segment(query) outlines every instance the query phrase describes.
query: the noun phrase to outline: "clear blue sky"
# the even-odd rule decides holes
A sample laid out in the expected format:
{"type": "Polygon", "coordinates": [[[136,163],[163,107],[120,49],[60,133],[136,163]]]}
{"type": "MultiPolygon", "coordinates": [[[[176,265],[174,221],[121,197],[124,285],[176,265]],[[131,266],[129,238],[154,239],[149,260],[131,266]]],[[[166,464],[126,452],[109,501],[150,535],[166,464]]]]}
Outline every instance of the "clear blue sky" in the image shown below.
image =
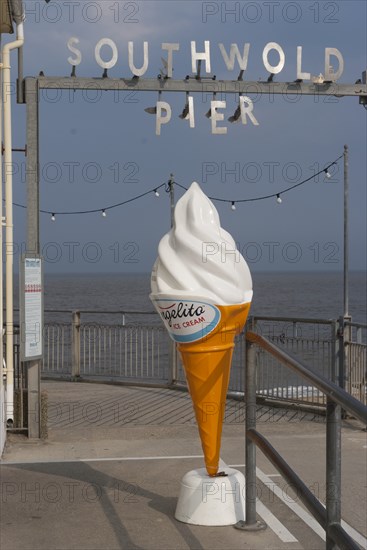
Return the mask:
{"type": "MultiPolygon", "coordinates": [[[[366,112],[356,98],[326,98],[304,97],[295,102],[281,96],[256,98],[254,113],[260,126],[227,123],[228,135],[212,135],[209,120],[204,116],[209,107],[210,97],[194,94],[196,126],[193,130],[178,117],[185,103],[184,94],[166,94],[163,98],[172,106],[172,121],[162,128],[161,137],[155,136],[155,117],[144,112],[144,108],[155,104],[157,94],[67,93],[46,92],[40,103],[41,208],[52,211],[89,210],[121,202],[162,184],[173,172],[176,181],[187,187],[195,179],[208,195],[232,200],[248,198],[277,192],[308,177],[341,155],[345,142],[350,148],[350,261],[352,269],[366,269],[366,112]]],[[[108,72],[111,77],[131,77],[127,57],[128,41],[133,39],[137,54],[137,65],[141,61],[143,40],[149,41],[149,67],[145,77],[155,77],[161,68],[162,42],[180,42],[180,50],[174,57],[174,78],[183,78],[191,72],[190,41],[195,39],[200,50],[206,39],[211,41],[212,72],[222,79],[236,79],[239,72],[226,70],[218,45],[250,43],[249,63],[244,78],[250,80],[266,79],[268,75],[262,63],[262,50],[268,42],[278,42],[285,51],[285,68],[277,77],[278,81],[296,80],[296,46],[303,46],[303,69],[316,75],[324,71],[324,47],[337,47],[343,55],[345,66],[340,83],[354,83],[366,67],[366,3],[361,1],[309,2],[209,2],[191,1],[76,2],[73,9],[68,1],[52,0],[48,5],[42,2],[26,2],[24,61],[26,76],[36,75],[42,70],[48,76],[70,75],[68,39],[73,36],[79,37],[83,59],[77,70],[78,76],[97,77],[103,72],[94,59],[94,47],[101,38],[111,38],[117,45],[119,58],[115,67],[108,72]]],[[[274,199],[238,204],[234,212],[228,204],[216,203],[223,227],[233,235],[252,270],[341,270],[343,233],[343,166],[340,160],[330,181],[320,177],[285,195],[280,206],[274,199]]],[[[109,211],[105,219],[99,213],[81,216],[57,216],[53,223],[48,215],[41,215],[41,237],[47,272],[108,272],[125,273],[150,270],[155,259],[159,240],[170,227],[169,198],[162,188],[159,199],[151,194],[126,206],[109,211]]],[[[14,146],[19,147],[25,144],[25,107],[14,104],[14,146]]],[[[15,153],[18,170],[14,177],[14,201],[25,204],[24,157],[15,153]]],[[[14,208],[16,248],[25,241],[25,211],[14,208]]],[[[227,95],[226,101],[225,121],[236,108],[238,97],[227,95]]],[[[16,77],[16,57],[12,56],[12,79],[16,77]]],[[[176,188],[176,199],[183,192],[176,188]]]]}

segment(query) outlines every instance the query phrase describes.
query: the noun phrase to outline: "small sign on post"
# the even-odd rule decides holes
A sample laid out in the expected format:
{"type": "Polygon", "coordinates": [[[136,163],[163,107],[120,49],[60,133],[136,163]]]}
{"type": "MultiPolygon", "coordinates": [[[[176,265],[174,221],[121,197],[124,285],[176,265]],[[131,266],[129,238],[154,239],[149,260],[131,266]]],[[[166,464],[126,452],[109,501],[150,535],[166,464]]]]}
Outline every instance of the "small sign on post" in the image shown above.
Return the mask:
{"type": "Polygon", "coordinates": [[[43,352],[43,269],[42,260],[39,255],[27,253],[21,257],[20,271],[20,347],[21,361],[30,361],[42,358],[43,352]]]}

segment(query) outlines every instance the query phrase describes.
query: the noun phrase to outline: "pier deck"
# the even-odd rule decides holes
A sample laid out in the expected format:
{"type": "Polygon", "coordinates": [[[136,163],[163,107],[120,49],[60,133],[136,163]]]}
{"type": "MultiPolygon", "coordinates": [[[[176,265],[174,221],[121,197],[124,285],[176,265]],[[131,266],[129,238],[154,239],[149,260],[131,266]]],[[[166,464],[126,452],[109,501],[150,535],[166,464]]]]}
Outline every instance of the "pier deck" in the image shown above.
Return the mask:
{"type": "MultiPolygon", "coordinates": [[[[261,453],[257,454],[258,476],[257,480],[258,514],[268,525],[267,530],[256,533],[240,531],[231,527],[203,527],[180,523],[173,518],[181,479],[188,470],[203,466],[202,452],[189,396],[184,392],[165,389],[64,382],[44,381],[42,385],[48,394],[49,410],[49,438],[44,441],[32,441],[21,435],[10,435],[1,463],[2,500],[0,545],[3,550],[47,550],[184,549],[302,549],[316,550],[325,548],[323,531],[304,508],[298,497],[261,453]]],[[[323,501],[325,494],[325,418],[313,414],[259,406],[257,413],[258,426],[301,476],[312,491],[323,501]]],[[[366,548],[366,434],[357,421],[346,420],[343,427],[342,486],[342,515],[349,532],[362,547],[366,548]]],[[[222,460],[244,472],[244,408],[241,402],[229,400],[223,428],[222,460]]]]}

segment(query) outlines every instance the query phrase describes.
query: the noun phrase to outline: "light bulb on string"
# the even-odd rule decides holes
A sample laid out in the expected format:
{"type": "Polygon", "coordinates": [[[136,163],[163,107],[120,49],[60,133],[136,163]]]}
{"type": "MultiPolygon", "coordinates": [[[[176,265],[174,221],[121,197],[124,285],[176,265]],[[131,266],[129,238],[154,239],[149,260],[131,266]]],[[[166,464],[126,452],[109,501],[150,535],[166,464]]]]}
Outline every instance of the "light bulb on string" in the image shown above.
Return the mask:
{"type": "MultiPolygon", "coordinates": [[[[245,203],[250,201],[267,199],[271,197],[276,197],[276,201],[279,205],[283,202],[281,196],[283,194],[310,181],[323,173],[325,174],[325,178],[331,179],[334,174],[329,172],[329,170],[333,165],[337,165],[339,160],[344,156],[342,154],[324,168],[322,168],[316,173],[302,181],[277,193],[273,193],[269,195],[260,196],[256,197],[239,199],[237,202],[245,203]]],[[[145,192],[129,199],[123,201],[109,206],[104,209],[100,209],[102,208],[80,211],[57,212],[58,215],[77,214],[89,214],[97,212],[100,212],[103,217],[107,217],[106,210],[122,206],[137,200],[153,192],[157,198],[160,196],[159,189],[166,185],[165,190],[169,191],[173,181],[172,174],[168,186],[164,183],[155,188],[148,190],[145,192]]],[[[236,210],[236,201],[227,200],[222,198],[212,197],[208,197],[213,201],[218,201],[225,202],[230,205],[232,210],[236,210]]],[[[51,212],[51,221],[56,222],[56,216],[55,212],[51,212]]],[[[13,205],[25,209],[25,205],[13,202],[13,205]]],[[[176,182],[175,183],[176,185],[186,191],[188,191],[186,187],[176,182]]],[[[41,213],[50,215],[50,210],[40,210],[41,213]]],[[[207,116],[211,116],[211,111],[208,111],[207,116]]],[[[213,95],[215,98],[215,91],[213,95]]]]}
{"type": "Polygon", "coordinates": [[[332,177],[327,167],[324,171],[327,178],[330,179],[332,177]]]}

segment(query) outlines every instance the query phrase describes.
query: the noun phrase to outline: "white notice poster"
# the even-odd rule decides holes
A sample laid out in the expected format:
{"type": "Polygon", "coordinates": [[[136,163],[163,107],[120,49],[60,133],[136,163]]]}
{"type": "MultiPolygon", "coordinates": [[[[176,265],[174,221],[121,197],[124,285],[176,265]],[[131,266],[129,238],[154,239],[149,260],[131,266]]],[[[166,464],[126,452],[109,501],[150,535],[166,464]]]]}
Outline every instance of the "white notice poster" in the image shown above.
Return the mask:
{"type": "Polygon", "coordinates": [[[42,286],[42,279],[41,258],[24,258],[24,306],[23,327],[24,356],[27,360],[42,356],[42,295],[43,291],[42,286]]]}

